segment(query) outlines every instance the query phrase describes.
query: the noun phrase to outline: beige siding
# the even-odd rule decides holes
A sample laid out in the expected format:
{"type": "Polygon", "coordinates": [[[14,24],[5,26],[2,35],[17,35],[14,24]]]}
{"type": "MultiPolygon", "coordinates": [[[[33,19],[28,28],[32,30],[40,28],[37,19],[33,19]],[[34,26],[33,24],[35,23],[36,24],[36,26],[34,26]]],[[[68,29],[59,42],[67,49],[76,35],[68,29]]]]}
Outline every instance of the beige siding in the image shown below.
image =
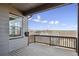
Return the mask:
{"type": "MultiPolygon", "coordinates": [[[[8,55],[9,52],[20,48],[25,46],[27,46],[27,38],[26,37],[20,38],[20,39],[9,40],[11,38],[9,37],[9,13],[12,13],[21,16],[23,15],[16,9],[14,7],[7,4],[0,4],[0,55],[8,55]]],[[[24,29],[23,29],[23,32],[24,32],[24,29]]],[[[24,28],[24,27],[23,27],[24,28]]]]}
{"type": "Polygon", "coordinates": [[[8,55],[8,53],[9,49],[8,51],[9,46],[9,42],[8,31],[8,23],[9,19],[8,15],[9,15],[8,11],[5,6],[1,6],[0,4],[0,55],[8,55]]]}

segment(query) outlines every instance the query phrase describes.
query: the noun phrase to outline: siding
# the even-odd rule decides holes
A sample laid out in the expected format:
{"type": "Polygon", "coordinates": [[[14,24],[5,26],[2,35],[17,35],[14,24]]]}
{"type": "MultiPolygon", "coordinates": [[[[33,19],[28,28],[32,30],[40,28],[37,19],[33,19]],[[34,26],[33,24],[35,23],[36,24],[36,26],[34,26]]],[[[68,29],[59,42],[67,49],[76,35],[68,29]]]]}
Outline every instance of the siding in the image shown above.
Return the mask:
{"type": "Polygon", "coordinates": [[[7,11],[6,7],[2,6],[0,6],[0,55],[8,55],[9,48],[8,50],[9,46],[9,42],[8,31],[8,26],[9,22],[8,24],[9,19],[8,15],[9,15],[7,11]],[[4,8],[3,9],[3,7],[4,7],[4,8]]]}
{"type": "MultiPolygon", "coordinates": [[[[27,46],[27,44],[28,40],[27,42],[28,38],[26,36],[25,38],[23,34],[23,38],[11,40],[8,39],[10,39],[9,34],[9,14],[10,12],[15,14],[18,15],[22,16],[22,14],[17,10],[11,6],[10,6],[6,4],[0,4],[0,55],[4,56],[2,55],[8,55],[8,53],[14,50],[16,50],[25,46],[27,46]]],[[[24,30],[25,25],[24,24],[23,31],[24,32],[25,32],[25,28],[24,30]]],[[[25,17],[25,19],[26,19],[26,18],[25,17]]],[[[27,25],[26,24],[26,26],[27,26],[27,25]]]]}

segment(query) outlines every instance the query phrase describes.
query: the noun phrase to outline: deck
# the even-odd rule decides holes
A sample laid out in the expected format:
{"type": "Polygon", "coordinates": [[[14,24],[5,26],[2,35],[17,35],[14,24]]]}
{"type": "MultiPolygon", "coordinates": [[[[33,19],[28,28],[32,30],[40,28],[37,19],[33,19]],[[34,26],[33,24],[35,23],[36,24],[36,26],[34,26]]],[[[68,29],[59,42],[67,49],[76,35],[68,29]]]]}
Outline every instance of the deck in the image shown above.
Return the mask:
{"type": "Polygon", "coordinates": [[[73,49],[66,48],[62,47],[54,46],[50,46],[45,44],[37,43],[32,43],[30,44],[29,45],[29,46],[19,49],[15,51],[13,51],[9,53],[11,57],[12,56],[77,56],[77,54],[75,50],[73,49]]]}

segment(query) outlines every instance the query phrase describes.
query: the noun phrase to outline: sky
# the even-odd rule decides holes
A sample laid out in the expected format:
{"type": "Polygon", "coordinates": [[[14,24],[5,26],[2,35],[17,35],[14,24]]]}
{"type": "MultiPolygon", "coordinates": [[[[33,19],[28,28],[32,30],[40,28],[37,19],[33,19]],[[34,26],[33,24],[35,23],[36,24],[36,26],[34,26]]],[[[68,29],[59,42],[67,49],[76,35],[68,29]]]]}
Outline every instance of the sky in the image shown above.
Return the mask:
{"type": "Polygon", "coordinates": [[[36,14],[32,15],[32,17],[28,19],[28,28],[32,30],[77,30],[77,4],[69,4],[71,5],[67,5],[62,7],[57,8],[44,11],[36,14]]]}

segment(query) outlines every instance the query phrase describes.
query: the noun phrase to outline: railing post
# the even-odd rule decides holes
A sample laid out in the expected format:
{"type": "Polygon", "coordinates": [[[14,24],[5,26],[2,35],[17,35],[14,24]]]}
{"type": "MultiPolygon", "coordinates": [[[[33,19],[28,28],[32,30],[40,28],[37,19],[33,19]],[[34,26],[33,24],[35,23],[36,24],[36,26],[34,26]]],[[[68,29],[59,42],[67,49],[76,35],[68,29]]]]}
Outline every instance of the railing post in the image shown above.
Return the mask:
{"type": "Polygon", "coordinates": [[[34,44],[36,41],[36,36],[34,34],[34,44]]]}
{"type": "Polygon", "coordinates": [[[58,45],[60,45],[60,38],[58,38],[58,45]]]}
{"type": "Polygon", "coordinates": [[[77,38],[75,44],[76,42],[76,52],[78,52],[77,48],[78,50],[77,42],[77,38]]]}
{"type": "Polygon", "coordinates": [[[51,36],[48,38],[50,38],[49,40],[49,44],[51,47],[51,36]]]}

